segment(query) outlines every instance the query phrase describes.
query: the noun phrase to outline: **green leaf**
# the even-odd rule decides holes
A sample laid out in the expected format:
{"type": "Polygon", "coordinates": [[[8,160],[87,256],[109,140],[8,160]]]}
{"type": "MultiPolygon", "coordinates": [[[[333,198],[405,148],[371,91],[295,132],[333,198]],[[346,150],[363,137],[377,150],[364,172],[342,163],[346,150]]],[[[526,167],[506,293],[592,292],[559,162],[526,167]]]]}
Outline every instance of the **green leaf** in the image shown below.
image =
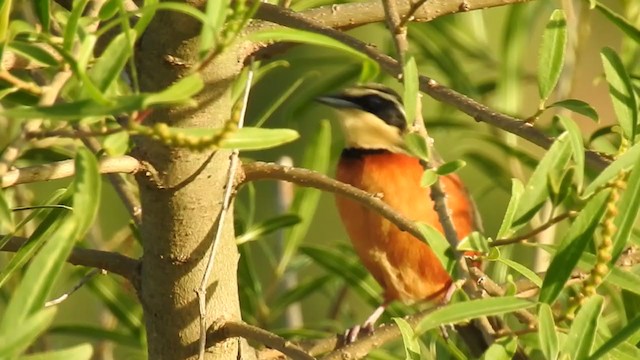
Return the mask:
{"type": "Polygon", "coordinates": [[[405,360],[421,360],[421,350],[419,340],[416,336],[411,326],[407,321],[402,318],[395,317],[393,320],[397,325],[401,333],[403,341],[403,345],[405,350],[405,360]]]}
{"type": "Polygon", "coordinates": [[[621,196],[617,206],[618,214],[615,219],[616,230],[613,241],[613,248],[611,265],[614,266],[616,261],[624,248],[629,241],[640,210],[640,159],[638,159],[630,174],[626,183],[626,188],[621,196]]]}
{"type": "Polygon", "coordinates": [[[127,63],[132,53],[135,39],[135,32],[131,30],[127,33],[122,33],[116,36],[109,44],[103,53],[95,62],[92,68],[88,71],[88,75],[91,80],[100,91],[104,93],[119,76],[127,63]]]}
{"type": "Polygon", "coordinates": [[[253,226],[241,235],[236,238],[236,244],[238,245],[259,239],[275,231],[298,224],[302,220],[297,215],[285,214],[270,218],[259,224],[253,226]]]}
{"type": "Polygon", "coordinates": [[[599,2],[595,3],[596,9],[600,11],[604,16],[626,34],[629,38],[633,39],[636,43],[640,44],[640,30],[620,15],[614,12],[610,9],[599,2]]]}
{"type": "Polygon", "coordinates": [[[552,360],[556,360],[558,357],[558,338],[555,326],[552,309],[548,304],[542,303],[539,308],[538,315],[539,324],[538,328],[538,337],[541,349],[545,359],[552,360]]]}
{"type": "Polygon", "coordinates": [[[84,148],[79,148],[75,160],[75,172],[74,181],[70,189],[73,195],[73,200],[74,216],[77,222],[77,236],[82,238],[90,228],[96,218],[100,203],[101,187],[102,184],[96,158],[90,151],[84,148]]]}
{"type": "Polygon", "coordinates": [[[520,180],[514,177],[512,180],[511,196],[500,227],[498,232],[496,236],[499,239],[508,237],[512,236],[515,232],[512,228],[513,221],[520,202],[521,197],[524,192],[524,186],[520,180]]]}
{"type": "Polygon", "coordinates": [[[421,177],[420,183],[420,187],[427,188],[434,184],[438,179],[438,175],[435,170],[431,169],[426,169],[423,173],[421,177]]]}
{"type": "Polygon", "coordinates": [[[203,23],[200,39],[200,57],[204,58],[209,51],[213,50],[216,46],[217,37],[224,23],[229,8],[230,0],[218,0],[216,1],[207,1],[205,12],[206,17],[212,20],[210,27],[203,23]]]}
{"type": "Polygon", "coordinates": [[[540,277],[533,271],[527,267],[519,263],[514,261],[507,258],[500,257],[496,260],[513,269],[525,277],[538,287],[542,287],[542,281],[540,277]]]}
{"type": "Polygon", "coordinates": [[[429,147],[425,138],[419,134],[414,132],[410,132],[412,133],[407,133],[404,137],[404,144],[408,151],[414,156],[425,161],[429,161],[429,147]]]}
{"type": "Polygon", "coordinates": [[[636,129],[638,122],[638,108],[632,84],[630,79],[621,60],[614,50],[606,47],[601,50],[601,56],[606,79],[609,84],[609,90],[614,109],[617,117],[617,121],[620,125],[626,138],[633,144],[635,141],[636,129]]]}
{"type": "Polygon", "coordinates": [[[91,360],[93,353],[93,349],[92,345],[88,343],[82,344],[59,350],[55,350],[42,353],[37,353],[26,355],[21,356],[18,360],[91,360]]]}
{"type": "Polygon", "coordinates": [[[38,63],[49,66],[55,66],[59,65],[59,61],[50,53],[42,48],[42,47],[35,44],[30,43],[16,40],[12,40],[8,45],[9,48],[18,54],[38,63]]]}
{"type": "Polygon", "coordinates": [[[43,32],[48,33],[50,30],[50,1],[44,0],[34,1],[33,4],[35,12],[42,27],[43,32]]]}
{"type": "Polygon", "coordinates": [[[377,62],[376,64],[366,55],[348,46],[337,40],[321,34],[289,28],[276,28],[252,33],[248,36],[248,40],[259,42],[293,42],[321,46],[341,51],[358,59],[365,63],[369,63],[369,67],[378,68],[377,62]]]}
{"type": "Polygon", "coordinates": [[[91,282],[86,283],[86,287],[98,298],[103,306],[107,308],[114,317],[118,320],[119,324],[128,330],[131,334],[137,334],[141,332],[143,328],[140,314],[136,310],[136,306],[133,306],[133,302],[129,300],[120,289],[114,284],[114,280],[107,277],[96,277],[91,282]]]}
{"type": "Polygon", "coordinates": [[[587,300],[578,313],[572,325],[564,344],[563,353],[569,355],[571,359],[586,359],[589,355],[593,346],[597,329],[598,322],[603,306],[603,297],[596,294],[587,300]]]}
{"type": "Polygon", "coordinates": [[[488,239],[478,231],[474,231],[462,239],[460,241],[457,246],[458,251],[471,251],[485,253],[483,254],[489,253],[489,239],[488,239]]]}
{"type": "Polygon", "coordinates": [[[555,174],[563,172],[571,154],[571,149],[568,135],[565,133],[559,136],[541,160],[529,179],[519,203],[513,222],[513,228],[518,228],[525,224],[531,219],[544,203],[547,199],[548,193],[547,183],[549,178],[555,174]]]}
{"type": "Polygon", "coordinates": [[[290,129],[270,129],[250,127],[244,127],[232,133],[220,143],[220,148],[244,150],[258,150],[271,148],[294,141],[300,136],[297,131],[290,129]]]}
{"type": "Polygon", "coordinates": [[[640,316],[638,316],[628,322],[624,327],[616,331],[616,333],[597,349],[589,358],[589,360],[595,360],[603,358],[609,352],[625,342],[630,338],[640,332],[640,316]]]}
{"type": "Polygon", "coordinates": [[[538,80],[539,94],[542,101],[546,101],[556,85],[561,73],[564,60],[564,54],[567,40],[566,23],[566,19],[563,10],[554,10],[545,28],[541,45],[540,50],[538,66],[538,80]]]}
{"type": "Polygon", "coordinates": [[[589,118],[596,122],[600,121],[597,111],[587,103],[583,101],[575,99],[568,99],[559,101],[547,106],[547,109],[553,107],[559,107],[567,109],[575,113],[580,114],[589,118]]]}
{"type": "Polygon", "coordinates": [[[9,329],[6,328],[0,331],[0,336],[3,340],[0,344],[0,353],[3,357],[8,359],[13,358],[20,354],[29,348],[36,340],[50,325],[53,321],[56,311],[55,307],[47,309],[42,309],[15,324],[9,329]]]}
{"type": "Polygon", "coordinates": [[[594,193],[598,189],[606,184],[617,176],[622,171],[630,170],[640,159],[640,144],[635,144],[621,155],[617,157],[617,159],[608,166],[585,188],[583,196],[588,196],[594,193]]]}
{"type": "Polygon", "coordinates": [[[441,165],[436,169],[436,173],[441,176],[444,176],[453,173],[457,172],[457,171],[465,166],[466,166],[466,162],[463,160],[454,160],[441,165]]]}
{"type": "Polygon", "coordinates": [[[119,9],[119,7],[121,3],[121,1],[117,0],[107,0],[104,4],[100,9],[98,16],[99,19],[103,21],[110,19],[116,15],[119,9]]]}
{"type": "Polygon", "coordinates": [[[416,223],[417,226],[443,267],[449,274],[453,274],[455,268],[456,262],[455,256],[450,245],[442,233],[434,227],[425,223],[416,223]]]}
{"type": "Polygon", "coordinates": [[[297,287],[288,290],[277,298],[272,305],[272,313],[277,314],[281,314],[288,306],[305,298],[310,295],[315,294],[329,282],[336,278],[332,275],[324,275],[310,280],[304,281],[296,286],[297,287]]]}
{"type": "MultiPolygon", "coordinates": [[[[14,225],[13,220],[12,213],[9,207],[4,191],[0,187],[0,231],[3,233],[12,232],[14,229],[14,225]]],[[[0,239],[0,247],[3,245],[0,239]]]]}
{"type": "Polygon", "coordinates": [[[569,135],[569,139],[572,150],[572,154],[576,167],[575,177],[579,189],[581,188],[584,180],[584,168],[585,164],[584,143],[581,130],[573,120],[567,117],[561,115],[557,115],[562,125],[569,135]]]}
{"type": "Polygon", "coordinates": [[[420,99],[419,95],[418,72],[416,62],[414,56],[409,56],[406,61],[403,67],[403,79],[404,87],[403,102],[406,115],[406,121],[410,127],[416,119],[417,103],[420,99]]]}
{"type": "MultiPolygon", "coordinates": [[[[276,270],[276,274],[284,274],[287,267],[293,256],[302,242],[309,228],[313,215],[316,211],[320,196],[320,191],[312,188],[301,188],[296,191],[290,212],[299,216],[302,221],[297,225],[291,228],[286,234],[285,248],[283,250],[282,256],[276,270]]],[[[319,128],[314,138],[310,139],[306,148],[302,163],[302,167],[323,173],[327,172],[330,160],[331,134],[331,126],[328,120],[324,120],[319,124],[319,128]]]]}
{"type": "Polygon", "coordinates": [[[192,101],[192,97],[199,93],[204,87],[204,82],[199,74],[195,73],[181,79],[167,88],[160,92],[147,95],[143,99],[143,107],[147,107],[159,104],[188,104],[192,101]]]}
{"type": "Polygon", "coordinates": [[[497,339],[485,352],[482,356],[480,360],[509,360],[513,359],[518,347],[518,343],[517,338],[509,336],[497,339]]]}
{"type": "Polygon", "coordinates": [[[415,332],[418,336],[429,330],[445,324],[456,323],[470,320],[479,317],[497,315],[511,312],[531,307],[536,304],[528,300],[510,296],[506,297],[486,298],[456,303],[443,306],[434,311],[425,317],[414,329],[415,332]]]}
{"type": "Polygon", "coordinates": [[[540,293],[539,301],[549,304],[554,302],[564,287],[567,280],[578,262],[588,243],[593,239],[593,235],[603,215],[606,208],[606,204],[609,198],[610,190],[603,190],[589,201],[579,214],[565,236],[547,270],[540,293]]]}
{"type": "Polygon", "coordinates": [[[76,37],[79,21],[89,0],[79,0],[73,2],[73,7],[71,13],[67,19],[67,23],[64,30],[63,39],[63,48],[67,53],[71,52],[74,41],[76,37]]]}

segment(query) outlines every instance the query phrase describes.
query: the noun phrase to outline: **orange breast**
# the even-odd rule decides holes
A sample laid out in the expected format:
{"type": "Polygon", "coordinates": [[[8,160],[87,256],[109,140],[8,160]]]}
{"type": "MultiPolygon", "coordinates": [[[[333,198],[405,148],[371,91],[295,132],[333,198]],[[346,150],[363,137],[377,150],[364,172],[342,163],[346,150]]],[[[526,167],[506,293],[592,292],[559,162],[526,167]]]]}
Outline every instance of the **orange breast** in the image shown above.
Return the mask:
{"type": "MultiPolygon", "coordinates": [[[[440,296],[452,281],[429,246],[408,233],[402,231],[387,220],[354,201],[338,196],[336,202],[341,217],[355,249],[365,266],[385,290],[386,301],[399,300],[407,303],[440,296]]],[[[406,155],[380,151],[366,151],[361,153],[350,151],[342,155],[337,171],[337,179],[374,194],[381,194],[383,200],[400,213],[411,220],[427,223],[443,232],[429,195],[429,189],[419,186],[423,170],[417,159],[406,155]]],[[[446,200],[459,238],[463,238],[471,232],[473,227],[473,208],[465,190],[457,176],[451,175],[441,178],[441,183],[447,196],[446,200]]]]}

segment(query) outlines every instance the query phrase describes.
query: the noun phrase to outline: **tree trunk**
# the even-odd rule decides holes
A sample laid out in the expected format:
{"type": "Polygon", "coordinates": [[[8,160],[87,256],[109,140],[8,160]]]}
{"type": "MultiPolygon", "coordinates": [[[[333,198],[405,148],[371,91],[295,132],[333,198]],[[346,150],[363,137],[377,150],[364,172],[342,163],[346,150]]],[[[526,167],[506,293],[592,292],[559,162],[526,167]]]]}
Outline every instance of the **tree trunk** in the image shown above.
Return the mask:
{"type": "MultiPolygon", "coordinates": [[[[154,184],[143,176],[138,178],[143,214],[141,233],[144,251],[142,262],[140,298],[143,306],[148,340],[148,359],[197,359],[199,331],[199,315],[196,291],[202,278],[207,259],[207,251],[213,239],[221,206],[229,162],[230,151],[196,153],[185,149],[167,147],[154,140],[139,138],[136,143],[136,156],[147,161],[157,169],[161,184],[154,184]]],[[[156,15],[140,42],[136,58],[142,91],[159,91],[190,72],[197,60],[199,25],[194,19],[180,13],[163,11],[156,15]]],[[[201,73],[207,86],[198,99],[199,108],[176,108],[154,111],[144,123],[165,122],[174,127],[219,127],[230,117],[231,105],[229,87],[241,69],[243,63],[238,60],[237,47],[231,47],[201,73]]],[[[207,291],[207,325],[218,319],[241,319],[237,289],[237,262],[239,255],[235,246],[233,226],[233,211],[228,212],[207,291]]],[[[229,339],[208,350],[207,358],[236,359],[238,355],[238,340],[229,339]]]]}

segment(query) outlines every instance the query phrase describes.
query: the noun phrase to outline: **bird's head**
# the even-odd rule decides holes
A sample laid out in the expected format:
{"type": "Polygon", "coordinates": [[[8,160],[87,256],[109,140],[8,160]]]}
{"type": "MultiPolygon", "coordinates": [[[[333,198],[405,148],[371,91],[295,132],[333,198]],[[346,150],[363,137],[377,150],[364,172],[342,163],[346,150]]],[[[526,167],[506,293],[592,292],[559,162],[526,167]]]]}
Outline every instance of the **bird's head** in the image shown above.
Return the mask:
{"type": "Polygon", "coordinates": [[[394,152],[403,152],[403,136],[407,127],[406,117],[400,96],[393,90],[382,85],[376,84],[371,84],[348,88],[338,94],[323,96],[316,100],[337,110],[340,122],[344,131],[347,148],[362,149],[382,149],[394,152]]]}

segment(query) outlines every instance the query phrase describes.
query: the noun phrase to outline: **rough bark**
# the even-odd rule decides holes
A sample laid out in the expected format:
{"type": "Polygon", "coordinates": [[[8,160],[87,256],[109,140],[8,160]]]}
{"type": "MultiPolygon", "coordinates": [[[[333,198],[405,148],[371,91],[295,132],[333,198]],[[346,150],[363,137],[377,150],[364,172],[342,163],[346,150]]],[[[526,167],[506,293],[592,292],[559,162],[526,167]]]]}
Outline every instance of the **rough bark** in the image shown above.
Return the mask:
{"type": "MultiPolygon", "coordinates": [[[[207,250],[213,238],[220,208],[230,153],[226,151],[199,153],[177,148],[170,148],[152,140],[140,138],[136,143],[136,156],[151,163],[159,172],[161,185],[149,183],[148,179],[139,178],[143,217],[141,229],[144,251],[142,261],[140,298],[143,306],[148,340],[148,355],[150,359],[192,359],[197,357],[199,330],[199,313],[196,292],[204,272],[207,250]]],[[[140,42],[136,58],[142,91],[159,91],[190,72],[197,59],[199,24],[190,17],[174,12],[158,12],[140,42]]],[[[231,109],[229,86],[241,69],[242,64],[237,58],[237,47],[229,49],[201,73],[207,86],[198,99],[198,109],[183,109],[177,108],[155,111],[145,122],[165,122],[178,127],[220,127],[229,117],[231,109]]],[[[239,256],[235,245],[233,229],[233,211],[229,212],[207,291],[208,302],[207,325],[218,319],[241,319],[237,290],[237,261],[239,256]]],[[[238,355],[238,339],[229,339],[207,350],[207,358],[224,359],[236,359],[238,355]]]]}

